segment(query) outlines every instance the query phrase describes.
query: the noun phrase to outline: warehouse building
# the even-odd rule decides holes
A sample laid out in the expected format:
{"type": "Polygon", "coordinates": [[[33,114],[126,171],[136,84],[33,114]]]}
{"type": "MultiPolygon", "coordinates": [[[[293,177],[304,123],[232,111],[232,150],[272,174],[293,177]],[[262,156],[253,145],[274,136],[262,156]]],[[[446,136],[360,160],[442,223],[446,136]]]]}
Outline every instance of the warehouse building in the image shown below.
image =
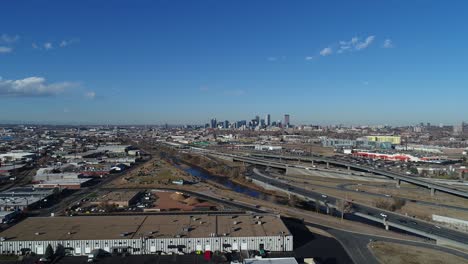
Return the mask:
{"type": "Polygon", "coordinates": [[[2,192],[0,192],[0,211],[9,211],[24,210],[31,209],[39,207],[43,204],[45,205],[49,200],[53,199],[54,196],[58,194],[59,190],[56,188],[48,188],[40,189],[32,187],[15,187],[2,192]]]}
{"type": "Polygon", "coordinates": [[[401,143],[401,137],[399,136],[390,136],[379,135],[375,136],[368,136],[366,137],[368,141],[383,142],[389,142],[394,145],[400,145],[401,143]]]}
{"type": "Polygon", "coordinates": [[[227,252],[246,250],[293,251],[293,237],[278,215],[265,214],[215,215],[211,214],[195,215],[186,214],[180,215],[166,214],[164,215],[108,216],[54,217],[39,217],[29,218],[10,228],[0,233],[0,254],[14,254],[21,255],[33,252],[42,255],[49,244],[55,248],[59,245],[63,246],[66,252],[77,256],[90,254],[94,250],[99,249],[111,253],[147,254],[170,253],[197,253],[218,251],[227,252]]]}
{"type": "Polygon", "coordinates": [[[96,205],[106,205],[104,204],[114,205],[120,207],[128,207],[132,205],[136,204],[142,193],[141,191],[127,190],[123,190],[125,191],[113,191],[105,193],[101,194],[103,195],[98,196],[96,200],[91,202],[91,204],[96,205]]]}

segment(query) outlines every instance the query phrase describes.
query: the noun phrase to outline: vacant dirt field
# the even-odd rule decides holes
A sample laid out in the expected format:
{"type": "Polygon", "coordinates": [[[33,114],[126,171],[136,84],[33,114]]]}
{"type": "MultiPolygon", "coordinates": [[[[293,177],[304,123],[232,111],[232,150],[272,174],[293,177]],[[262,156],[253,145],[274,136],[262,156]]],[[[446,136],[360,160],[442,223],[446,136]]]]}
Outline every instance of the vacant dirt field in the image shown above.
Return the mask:
{"type": "Polygon", "coordinates": [[[369,246],[375,255],[382,264],[444,264],[448,263],[467,264],[468,260],[457,256],[440,251],[419,247],[378,241],[370,244],[369,246]]]}

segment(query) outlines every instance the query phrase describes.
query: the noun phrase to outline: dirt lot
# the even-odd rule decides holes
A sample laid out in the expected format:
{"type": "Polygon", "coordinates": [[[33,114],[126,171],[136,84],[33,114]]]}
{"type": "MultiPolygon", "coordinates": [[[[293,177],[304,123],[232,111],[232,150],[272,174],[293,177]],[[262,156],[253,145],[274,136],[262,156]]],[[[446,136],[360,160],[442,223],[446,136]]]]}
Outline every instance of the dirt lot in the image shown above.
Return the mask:
{"type": "Polygon", "coordinates": [[[177,180],[184,179],[182,180],[192,181],[193,179],[190,175],[183,171],[175,167],[171,164],[164,160],[156,157],[146,163],[145,165],[138,169],[117,179],[110,184],[114,187],[123,187],[130,188],[135,187],[148,188],[152,188],[159,187],[163,185],[172,185],[172,181],[177,180]]]}
{"type": "Polygon", "coordinates": [[[435,250],[412,246],[395,244],[395,243],[384,242],[375,242],[369,245],[371,249],[375,255],[382,264],[440,264],[451,263],[464,264],[468,263],[468,260],[450,254],[435,250]]]}

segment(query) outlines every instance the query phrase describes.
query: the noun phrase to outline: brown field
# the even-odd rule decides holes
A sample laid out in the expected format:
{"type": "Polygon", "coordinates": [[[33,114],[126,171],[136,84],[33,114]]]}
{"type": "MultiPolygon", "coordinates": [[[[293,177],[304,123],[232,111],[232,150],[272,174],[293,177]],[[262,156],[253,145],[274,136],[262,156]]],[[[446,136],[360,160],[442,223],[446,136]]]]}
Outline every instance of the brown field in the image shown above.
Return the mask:
{"type": "Polygon", "coordinates": [[[468,263],[468,260],[457,256],[440,251],[419,247],[378,241],[370,244],[369,246],[379,261],[383,264],[442,264],[451,263],[464,264],[468,263]]]}

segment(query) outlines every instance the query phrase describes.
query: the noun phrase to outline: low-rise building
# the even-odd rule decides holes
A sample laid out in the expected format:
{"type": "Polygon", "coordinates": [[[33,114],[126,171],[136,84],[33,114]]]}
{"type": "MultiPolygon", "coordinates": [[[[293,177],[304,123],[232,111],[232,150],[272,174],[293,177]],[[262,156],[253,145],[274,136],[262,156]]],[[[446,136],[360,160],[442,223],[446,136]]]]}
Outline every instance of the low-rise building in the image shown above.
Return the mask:
{"type": "Polygon", "coordinates": [[[91,202],[91,204],[98,205],[105,205],[103,204],[115,205],[119,207],[128,207],[133,205],[136,204],[141,195],[141,191],[113,191],[106,193],[99,196],[96,200],[91,202]]]}
{"type": "Polygon", "coordinates": [[[50,188],[40,189],[32,187],[17,187],[1,192],[0,193],[0,210],[5,211],[24,210],[34,208],[41,206],[41,203],[48,203],[46,202],[60,191],[56,188],[50,188]]]}
{"type": "Polygon", "coordinates": [[[37,217],[29,218],[1,232],[0,254],[15,254],[19,255],[33,252],[39,255],[44,254],[49,243],[54,249],[60,244],[71,254],[79,256],[89,254],[94,250],[99,249],[111,253],[149,254],[168,253],[216,252],[214,251],[228,252],[244,250],[293,251],[293,237],[279,216],[266,214],[257,215],[249,214],[218,215],[214,214],[192,215],[188,214],[180,215],[169,214],[165,215],[99,216],[61,217],[37,217]]]}

